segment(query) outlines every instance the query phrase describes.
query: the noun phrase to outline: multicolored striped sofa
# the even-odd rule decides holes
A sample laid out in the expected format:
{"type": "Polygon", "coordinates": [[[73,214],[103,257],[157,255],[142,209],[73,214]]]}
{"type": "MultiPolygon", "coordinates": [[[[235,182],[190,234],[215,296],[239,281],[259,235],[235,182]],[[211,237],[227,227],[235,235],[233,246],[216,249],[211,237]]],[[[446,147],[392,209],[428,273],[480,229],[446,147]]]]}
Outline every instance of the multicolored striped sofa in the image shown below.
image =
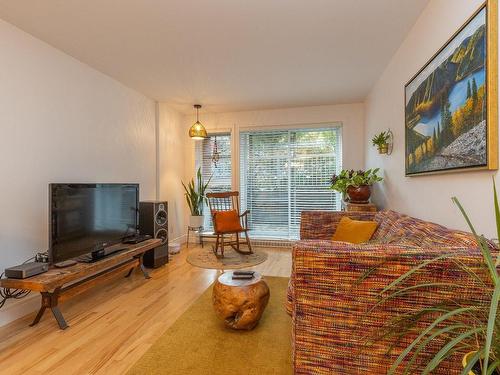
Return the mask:
{"type": "MultiPolygon", "coordinates": [[[[295,374],[386,374],[390,365],[414,337],[406,337],[396,342],[390,355],[387,351],[394,341],[377,341],[374,345],[366,346],[367,340],[375,334],[376,330],[395,316],[413,311],[440,301],[457,299],[485,302],[484,285],[458,271],[454,261],[461,262],[473,268],[481,277],[485,277],[481,255],[472,234],[448,229],[440,225],[420,220],[392,211],[383,211],[376,213],[359,213],[311,211],[302,213],[300,240],[293,247],[293,266],[288,293],[287,308],[293,319],[293,361],[295,374]],[[463,289],[460,296],[456,296],[456,289],[430,288],[394,299],[370,311],[379,299],[379,294],[382,289],[408,270],[423,261],[445,253],[453,253],[452,259],[443,259],[430,265],[418,273],[419,281],[438,282],[464,282],[469,287],[463,289]],[[358,220],[376,220],[379,225],[370,242],[359,245],[330,241],[340,218],[345,215],[358,220]]],[[[451,357],[434,374],[460,374],[461,358],[451,357]]],[[[439,340],[435,345],[429,344],[421,353],[422,362],[440,346],[439,340]]]]}

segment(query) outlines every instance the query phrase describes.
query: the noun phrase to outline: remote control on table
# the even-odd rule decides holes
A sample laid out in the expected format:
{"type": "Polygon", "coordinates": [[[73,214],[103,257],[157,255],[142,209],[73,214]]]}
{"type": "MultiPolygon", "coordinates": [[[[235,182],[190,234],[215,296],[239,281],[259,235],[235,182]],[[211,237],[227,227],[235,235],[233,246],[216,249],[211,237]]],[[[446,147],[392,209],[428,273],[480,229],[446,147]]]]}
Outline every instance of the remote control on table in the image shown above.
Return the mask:
{"type": "Polygon", "coordinates": [[[237,270],[239,271],[235,271],[234,270],[233,275],[254,275],[255,271],[251,271],[237,270]]]}
{"type": "Polygon", "coordinates": [[[233,275],[232,278],[234,280],[248,280],[253,279],[254,276],[252,275],[233,275]]]}
{"type": "Polygon", "coordinates": [[[72,259],[68,260],[67,260],[56,263],[53,265],[57,268],[63,268],[72,266],[77,264],[78,263],[74,260],[70,260],[72,259]]]}

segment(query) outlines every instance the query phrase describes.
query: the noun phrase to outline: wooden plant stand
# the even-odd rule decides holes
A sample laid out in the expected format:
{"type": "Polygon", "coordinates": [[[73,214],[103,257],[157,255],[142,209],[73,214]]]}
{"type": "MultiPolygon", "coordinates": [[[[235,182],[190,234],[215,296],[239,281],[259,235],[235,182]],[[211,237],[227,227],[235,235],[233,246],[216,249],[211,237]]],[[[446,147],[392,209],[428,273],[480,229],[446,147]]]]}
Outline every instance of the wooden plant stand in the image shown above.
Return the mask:
{"type": "Polygon", "coordinates": [[[126,273],[124,277],[129,277],[135,268],[140,268],[146,279],[151,278],[143,264],[143,257],[145,252],[161,245],[161,239],[151,239],[138,244],[126,245],[114,245],[121,248],[128,247],[125,249],[93,263],[81,263],[65,268],[50,267],[48,272],[25,279],[15,279],[9,278],[0,280],[0,286],[5,288],[22,289],[41,293],[41,306],[31,326],[38,324],[47,308],[51,310],[60,328],[64,330],[69,326],[59,308],[59,303],[76,296],[101,283],[113,279],[119,274],[126,273]]]}
{"type": "Polygon", "coordinates": [[[359,204],[352,203],[348,202],[343,202],[345,209],[345,211],[350,212],[377,212],[377,208],[376,207],[373,203],[359,204]]]}

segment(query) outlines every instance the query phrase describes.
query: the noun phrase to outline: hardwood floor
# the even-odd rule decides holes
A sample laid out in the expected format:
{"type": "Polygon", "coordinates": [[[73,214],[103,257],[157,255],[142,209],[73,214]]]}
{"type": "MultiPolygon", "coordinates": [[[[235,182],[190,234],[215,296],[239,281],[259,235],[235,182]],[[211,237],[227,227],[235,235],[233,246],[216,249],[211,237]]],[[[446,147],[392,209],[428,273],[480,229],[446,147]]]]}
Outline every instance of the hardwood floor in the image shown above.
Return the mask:
{"type": "MultiPolygon", "coordinates": [[[[156,340],[206,289],[215,279],[219,271],[192,267],[186,260],[189,249],[183,249],[180,254],[173,256],[170,263],[159,269],[151,271],[152,279],[146,281],[138,270],[129,279],[118,278],[110,284],[88,292],[61,305],[61,309],[71,327],[64,331],[59,330],[55,321],[49,311],[35,328],[27,326],[34,319],[34,314],[27,316],[0,328],[0,374],[121,374],[127,371],[156,340]]],[[[253,268],[266,275],[289,277],[291,268],[291,250],[287,249],[263,249],[269,256],[267,261],[253,268]]]]}

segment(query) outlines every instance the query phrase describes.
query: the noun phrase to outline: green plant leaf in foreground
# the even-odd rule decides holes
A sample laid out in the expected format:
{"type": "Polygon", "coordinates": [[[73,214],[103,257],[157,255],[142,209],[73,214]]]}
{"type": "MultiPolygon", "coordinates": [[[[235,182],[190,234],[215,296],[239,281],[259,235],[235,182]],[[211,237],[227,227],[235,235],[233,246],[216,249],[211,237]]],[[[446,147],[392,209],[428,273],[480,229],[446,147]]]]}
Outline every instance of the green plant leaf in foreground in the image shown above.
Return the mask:
{"type": "Polygon", "coordinates": [[[428,364],[424,370],[422,374],[427,375],[436,368],[450,351],[458,344],[468,338],[475,335],[475,334],[479,333],[484,329],[481,327],[473,329],[468,331],[461,334],[450,341],[440,350],[428,364]]]}
{"type": "Polygon", "coordinates": [[[479,360],[482,353],[478,350],[469,360],[468,364],[466,365],[461,374],[462,375],[468,375],[470,371],[471,371],[473,367],[479,360]]]}
{"type": "Polygon", "coordinates": [[[476,231],[464,209],[456,197],[453,197],[452,200],[458,207],[465,219],[471,231],[474,235],[478,243],[480,249],[482,253],[487,266],[490,273],[491,278],[495,286],[498,282],[499,277],[494,263],[488,246],[484,239],[479,236],[476,231]]]}
{"type": "Polygon", "coordinates": [[[442,259],[448,258],[452,256],[454,254],[444,254],[444,255],[434,258],[427,260],[416,266],[411,269],[384,288],[381,292],[381,294],[385,293],[386,292],[390,289],[397,285],[417,271],[427,266],[428,264],[433,263],[442,259]]]}
{"type": "MultiPolygon", "coordinates": [[[[498,200],[497,192],[494,177],[492,177],[493,182],[494,200],[495,215],[496,221],[497,236],[497,240],[500,241],[500,210],[498,200]]],[[[499,266],[500,264],[500,252],[499,250],[497,257],[496,264],[494,265],[499,266]]]]}
{"type": "MultiPolygon", "coordinates": [[[[500,283],[495,286],[495,288],[490,306],[490,310],[489,315],[487,328],[486,339],[484,347],[484,353],[490,353],[492,340],[493,340],[494,329],[495,321],[496,323],[497,312],[500,296],[500,283]]],[[[486,375],[488,366],[489,359],[489,355],[485,355],[483,367],[483,375],[486,375]]]]}
{"type": "Polygon", "coordinates": [[[454,316],[470,311],[475,309],[472,307],[462,307],[464,308],[459,308],[449,312],[439,317],[432,323],[416,338],[414,340],[398,357],[391,367],[388,372],[389,375],[395,374],[396,370],[404,359],[411,351],[422,339],[424,337],[430,332],[439,324],[454,316]]]}

